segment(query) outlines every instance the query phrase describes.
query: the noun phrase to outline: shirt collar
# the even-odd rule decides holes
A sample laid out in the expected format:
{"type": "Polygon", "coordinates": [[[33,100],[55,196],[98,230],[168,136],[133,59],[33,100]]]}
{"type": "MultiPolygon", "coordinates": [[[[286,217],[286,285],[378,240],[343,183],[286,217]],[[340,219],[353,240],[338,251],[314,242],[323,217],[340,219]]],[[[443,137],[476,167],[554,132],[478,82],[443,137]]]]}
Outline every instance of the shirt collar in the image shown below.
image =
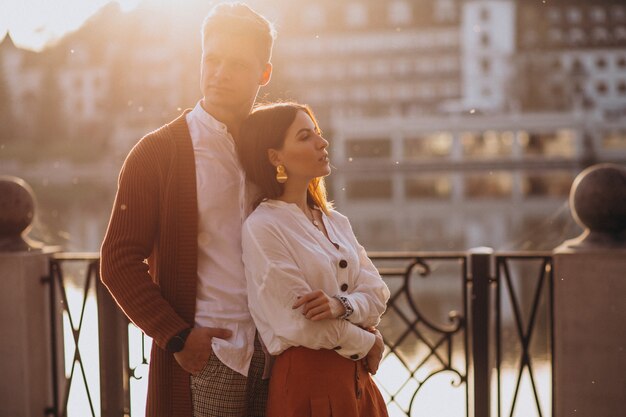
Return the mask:
{"type": "Polygon", "coordinates": [[[203,127],[220,134],[227,135],[228,131],[227,126],[216,119],[211,115],[203,108],[200,100],[193,109],[190,113],[190,117],[198,121],[203,127]]]}

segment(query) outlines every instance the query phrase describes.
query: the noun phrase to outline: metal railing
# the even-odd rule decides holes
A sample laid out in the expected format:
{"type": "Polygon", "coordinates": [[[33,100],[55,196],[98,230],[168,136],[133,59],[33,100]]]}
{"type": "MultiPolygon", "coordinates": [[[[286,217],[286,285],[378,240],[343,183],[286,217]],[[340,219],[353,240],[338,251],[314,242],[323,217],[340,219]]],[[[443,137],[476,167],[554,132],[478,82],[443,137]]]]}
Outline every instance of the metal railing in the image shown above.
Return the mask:
{"type": "MultiPolygon", "coordinates": [[[[493,253],[489,251],[464,252],[369,252],[390,289],[391,297],[380,325],[387,347],[383,361],[392,360],[402,364],[404,379],[390,387],[378,384],[389,402],[407,416],[411,415],[420,392],[434,376],[451,373],[453,386],[463,390],[466,405],[464,414],[468,417],[513,416],[519,403],[520,387],[524,374],[528,374],[538,417],[553,415],[553,403],[545,408],[545,399],[552,397],[552,367],[549,376],[549,393],[538,389],[535,376],[534,359],[552,363],[552,260],[549,252],[516,253],[493,253]],[[507,365],[507,372],[516,371],[514,389],[503,390],[502,374],[503,364],[511,362],[511,358],[517,358],[507,365]],[[544,348],[539,354],[532,349],[532,341],[544,348]],[[408,390],[410,399],[399,400],[408,390]],[[441,309],[448,305],[455,306],[446,312],[441,309]]],[[[43,279],[50,284],[53,371],[52,388],[55,403],[45,412],[54,417],[67,416],[72,385],[82,385],[91,416],[114,417],[131,416],[130,382],[132,378],[139,378],[129,364],[129,323],[99,279],[98,254],[56,254],[50,261],[50,275],[43,279]],[[99,362],[97,384],[90,383],[86,370],[94,365],[86,362],[84,349],[79,342],[85,330],[85,317],[89,298],[97,304],[98,348],[99,362]],[[70,280],[74,290],[83,294],[78,307],[71,308],[67,291],[70,280]],[[63,346],[63,339],[71,346],[63,346]]],[[[148,359],[142,337],[140,364],[146,364],[148,359]]]]}

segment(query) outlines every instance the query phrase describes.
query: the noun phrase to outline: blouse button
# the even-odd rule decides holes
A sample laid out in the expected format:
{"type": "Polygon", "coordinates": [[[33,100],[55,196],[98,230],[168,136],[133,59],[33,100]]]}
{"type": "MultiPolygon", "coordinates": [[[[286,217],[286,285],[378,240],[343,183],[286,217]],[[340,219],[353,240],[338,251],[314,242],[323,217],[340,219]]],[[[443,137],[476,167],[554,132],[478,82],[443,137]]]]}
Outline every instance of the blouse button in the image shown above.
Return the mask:
{"type": "Polygon", "coordinates": [[[340,288],[343,292],[347,291],[348,287],[348,284],[344,283],[345,284],[342,284],[340,288]]]}
{"type": "Polygon", "coordinates": [[[345,259],[341,259],[339,263],[339,267],[343,269],[347,267],[348,264],[346,260],[345,259]]]}
{"type": "Polygon", "coordinates": [[[359,359],[359,355],[358,354],[354,354],[349,357],[354,360],[355,360],[359,359]]]}

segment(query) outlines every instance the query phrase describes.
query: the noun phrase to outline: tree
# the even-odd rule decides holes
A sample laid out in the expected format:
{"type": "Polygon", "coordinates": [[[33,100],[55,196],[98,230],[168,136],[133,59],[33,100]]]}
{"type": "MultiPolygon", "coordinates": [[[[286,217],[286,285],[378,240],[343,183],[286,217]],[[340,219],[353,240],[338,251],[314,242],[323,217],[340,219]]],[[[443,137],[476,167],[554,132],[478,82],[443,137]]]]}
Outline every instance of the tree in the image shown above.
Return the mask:
{"type": "Polygon", "coordinates": [[[9,91],[8,84],[5,74],[3,62],[3,57],[0,53],[0,146],[9,141],[13,140],[15,130],[13,112],[11,104],[11,92],[9,91]]]}

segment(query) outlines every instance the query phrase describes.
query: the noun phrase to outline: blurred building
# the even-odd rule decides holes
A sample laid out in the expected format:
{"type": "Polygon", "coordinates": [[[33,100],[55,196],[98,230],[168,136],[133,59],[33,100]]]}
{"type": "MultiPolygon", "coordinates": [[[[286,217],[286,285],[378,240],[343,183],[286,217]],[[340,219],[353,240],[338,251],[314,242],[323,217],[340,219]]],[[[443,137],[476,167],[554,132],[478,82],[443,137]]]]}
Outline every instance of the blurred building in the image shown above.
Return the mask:
{"type": "Polygon", "coordinates": [[[275,89],[278,95],[297,98],[310,104],[319,114],[321,120],[328,120],[335,115],[352,115],[373,116],[397,114],[431,114],[437,112],[446,102],[458,102],[463,96],[461,53],[461,2],[450,0],[427,0],[418,2],[406,0],[376,0],[344,1],[322,0],[302,5],[285,3],[278,18],[280,34],[275,50],[275,89]]]}
{"type": "MultiPolygon", "coordinates": [[[[350,215],[362,241],[370,249],[454,249],[480,245],[516,248],[558,244],[563,237],[546,238],[544,231],[562,232],[572,225],[560,225],[561,218],[568,218],[566,201],[572,179],[585,165],[602,161],[626,162],[626,4],[620,0],[560,0],[538,1],[490,0],[323,0],[302,3],[285,0],[249,2],[275,22],[279,33],[273,56],[274,72],[269,88],[260,90],[262,99],[294,99],[312,105],[331,144],[334,170],[329,189],[340,210],[350,215]]],[[[199,99],[200,24],[210,4],[179,7],[147,2],[127,15],[115,3],[106,7],[79,30],[39,55],[16,49],[8,36],[0,46],[0,103],[9,115],[15,141],[52,141],[70,137],[70,151],[85,142],[93,153],[121,158],[142,135],[168,121],[199,99]]]]}

